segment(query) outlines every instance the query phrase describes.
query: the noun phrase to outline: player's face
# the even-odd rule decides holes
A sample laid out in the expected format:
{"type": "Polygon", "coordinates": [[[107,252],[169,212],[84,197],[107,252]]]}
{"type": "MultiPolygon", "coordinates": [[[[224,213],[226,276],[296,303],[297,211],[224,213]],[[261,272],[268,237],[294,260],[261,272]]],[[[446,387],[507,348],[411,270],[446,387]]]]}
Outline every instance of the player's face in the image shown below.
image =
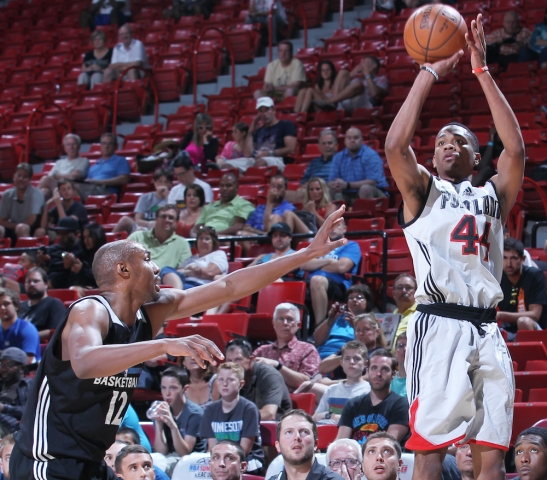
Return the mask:
{"type": "Polygon", "coordinates": [[[272,244],[275,250],[283,251],[290,247],[292,237],[282,232],[277,231],[273,233],[271,238],[272,244]]]}
{"type": "Polygon", "coordinates": [[[459,182],[471,175],[477,159],[471,143],[466,129],[457,125],[451,125],[444,128],[438,133],[435,144],[434,165],[440,177],[440,178],[459,182]]]}
{"type": "Polygon", "coordinates": [[[123,460],[121,466],[121,477],[124,480],[155,480],[155,472],[153,468],[152,460],[149,454],[139,453],[133,453],[126,456],[123,460]]]}
{"type": "Polygon", "coordinates": [[[504,251],[503,260],[503,266],[505,274],[509,276],[512,276],[520,274],[522,270],[522,265],[525,257],[521,257],[514,249],[509,251],[504,251]]]}
{"type": "Polygon", "coordinates": [[[369,363],[369,380],[372,390],[380,391],[388,389],[395,373],[392,369],[392,362],[390,357],[375,356],[370,358],[369,363]]]}
{"type": "Polygon", "coordinates": [[[174,233],[177,223],[177,211],[169,209],[159,212],[156,218],[155,231],[170,234],[174,233]]]}
{"type": "Polygon", "coordinates": [[[455,456],[458,469],[463,473],[473,474],[473,467],[472,454],[471,449],[469,445],[464,445],[458,448],[455,456]]]}
{"type": "Polygon", "coordinates": [[[161,393],[164,401],[168,403],[171,407],[174,405],[178,405],[182,404],[182,397],[184,393],[184,389],[178,380],[174,377],[168,376],[164,376],[161,380],[161,393]]]}
{"type": "Polygon", "coordinates": [[[0,317],[2,321],[14,321],[17,317],[17,311],[13,302],[11,298],[6,295],[0,296],[0,317]]]}
{"type": "Polygon", "coordinates": [[[343,470],[347,470],[349,476],[349,480],[353,480],[361,471],[361,464],[357,452],[352,448],[346,445],[341,445],[334,448],[331,452],[328,465],[331,470],[343,476],[343,470]]]}
{"type": "Polygon", "coordinates": [[[235,398],[239,392],[239,391],[242,386],[242,382],[237,375],[233,371],[226,369],[220,369],[216,381],[218,390],[220,395],[223,399],[230,400],[235,398]]]}
{"type": "Polygon", "coordinates": [[[211,470],[211,477],[215,480],[240,480],[242,471],[244,471],[246,466],[246,462],[241,462],[237,450],[233,445],[225,444],[219,444],[212,449],[210,462],[211,470]]]}
{"type": "Polygon", "coordinates": [[[328,134],[321,135],[319,142],[319,149],[323,157],[327,158],[332,156],[336,153],[337,147],[337,142],[336,138],[332,135],[328,134]]]}
{"type": "Polygon", "coordinates": [[[115,461],[116,457],[121,449],[128,445],[127,444],[116,441],[109,448],[106,452],[104,459],[106,464],[113,470],[115,470],[115,461]]]}
{"type": "Polygon", "coordinates": [[[357,349],[346,349],[342,357],[341,362],[342,368],[344,372],[348,378],[353,378],[357,377],[361,375],[365,367],[365,360],[357,349]]]}
{"type": "Polygon", "coordinates": [[[10,480],[9,462],[14,445],[5,445],[3,448],[1,457],[1,461],[2,471],[4,476],[6,480],[10,480]]]}
{"type": "Polygon", "coordinates": [[[279,310],[276,316],[273,320],[273,326],[277,336],[278,340],[289,341],[294,336],[300,327],[300,322],[297,322],[295,312],[291,310],[279,310]]]}
{"type": "Polygon", "coordinates": [[[312,461],[316,445],[316,441],[314,437],[312,426],[306,419],[298,415],[291,415],[282,420],[279,439],[275,444],[278,452],[282,454],[285,462],[295,466],[305,464],[312,461]]]}
{"type": "Polygon", "coordinates": [[[402,462],[397,457],[397,453],[392,443],[389,439],[381,438],[373,439],[367,442],[364,450],[363,459],[363,473],[368,480],[396,480],[398,476],[398,471],[399,467],[402,462]]]}
{"type": "Polygon", "coordinates": [[[541,480],[547,478],[547,449],[540,436],[535,435],[525,435],[520,437],[515,448],[515,460],[516,468],[521,480],[541,480]]]}
{"type": "Polygon", "coordinates": [[[136,290],[142,290],[143,298],[142,303],[145,303],[155,301],[159,298],[160,286],[159,267],[150,259],[150,253],[143,248],[141,250],[134,253],[131,264],[134,268],[134,282],[136,290]]]}

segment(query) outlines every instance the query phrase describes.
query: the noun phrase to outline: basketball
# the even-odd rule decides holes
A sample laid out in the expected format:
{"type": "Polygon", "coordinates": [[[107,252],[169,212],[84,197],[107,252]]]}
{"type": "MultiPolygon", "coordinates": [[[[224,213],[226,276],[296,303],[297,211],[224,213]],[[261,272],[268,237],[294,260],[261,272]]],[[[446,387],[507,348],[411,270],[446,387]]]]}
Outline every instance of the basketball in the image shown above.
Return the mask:
{"type": "Polygon", "coordinates": [[[429,4],[418,9],[409,17],[404,30],[404,40],[406,49],[409,55],[420,64],[426,63],[433,63],[451,56],[466,45],[465,36],[467,29],[465,21],[457,10],[449,6],[440,4],[429,4]]]}

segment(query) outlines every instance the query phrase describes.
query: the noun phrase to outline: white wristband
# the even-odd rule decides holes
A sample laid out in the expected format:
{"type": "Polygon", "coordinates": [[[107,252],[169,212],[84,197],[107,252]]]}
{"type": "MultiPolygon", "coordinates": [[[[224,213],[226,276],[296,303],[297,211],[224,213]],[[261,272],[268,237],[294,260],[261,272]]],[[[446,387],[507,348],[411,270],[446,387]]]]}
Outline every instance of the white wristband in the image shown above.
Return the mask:
{"type": "Polygon", "coordinates": [[[424,65],[425,66],[421,66],[420,70],[424,70],[428,72],[434,76],[435,77],[435,81],[437,81],[439,80],[439,76],[438,76],[437,72],[436,72],[432,69],[431,68],[424,65]]]}

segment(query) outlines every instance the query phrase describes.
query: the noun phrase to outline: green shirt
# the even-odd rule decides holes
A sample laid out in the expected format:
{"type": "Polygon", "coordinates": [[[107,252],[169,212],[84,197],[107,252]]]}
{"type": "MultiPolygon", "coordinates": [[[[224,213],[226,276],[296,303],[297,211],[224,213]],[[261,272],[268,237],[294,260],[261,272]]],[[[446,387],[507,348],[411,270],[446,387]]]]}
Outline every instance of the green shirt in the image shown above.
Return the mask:
{"type": "Polygon", "coordinates": [[[253,204],[237,195],[233,200],[223,206],[220,200],[212,203],[204,207],[200,216],[196,222],[196,224],[203,224],[209,226],[214,227],[217,232],[222,231],[232,226],[234,222],[234,217],[239,217],[246,220],[254,210],[255,208],[253,204]]]}
{"type": "Polygon", "coordinates": [[[128,239],[140,243],[150,251],[151,256],[151,260],[155,262],[160,269],[167,266],[176,268],[185,260],[191,256],[191,250],[188,241],[184,238],[173,233],[164,243],[160,244],[154,235],[154,229],[137,231],[131,234],[128,239]]]}

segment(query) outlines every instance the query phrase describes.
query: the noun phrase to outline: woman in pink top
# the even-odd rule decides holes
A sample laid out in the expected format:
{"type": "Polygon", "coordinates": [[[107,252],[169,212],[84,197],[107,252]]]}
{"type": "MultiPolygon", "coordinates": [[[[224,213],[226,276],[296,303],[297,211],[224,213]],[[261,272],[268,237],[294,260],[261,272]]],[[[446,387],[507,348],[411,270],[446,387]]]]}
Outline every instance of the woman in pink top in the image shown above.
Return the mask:
{"type": "Polygon", "coordinates": [[[232,135],[233,141],[227,142],[221,154],[216,157],[216,162],[219,167],[221,167],[225,164],[226,160],[230,160],[244,157],[243,150],[246,138],[250,127],[245,122],[240,122],[232,127],[232,135]]]}
{"type": "Polygon", "coordinates": [[[186,150],[190,157],[196,169],[204,173],[207,171],[207,162],[214,162],[218,153],[219,143],[217,139],[213,137],[213,122],[211,116],[201,113],[196,116],[194,123],[194,130],[186,133],[180,145],[180,150],[186,150]]]}

